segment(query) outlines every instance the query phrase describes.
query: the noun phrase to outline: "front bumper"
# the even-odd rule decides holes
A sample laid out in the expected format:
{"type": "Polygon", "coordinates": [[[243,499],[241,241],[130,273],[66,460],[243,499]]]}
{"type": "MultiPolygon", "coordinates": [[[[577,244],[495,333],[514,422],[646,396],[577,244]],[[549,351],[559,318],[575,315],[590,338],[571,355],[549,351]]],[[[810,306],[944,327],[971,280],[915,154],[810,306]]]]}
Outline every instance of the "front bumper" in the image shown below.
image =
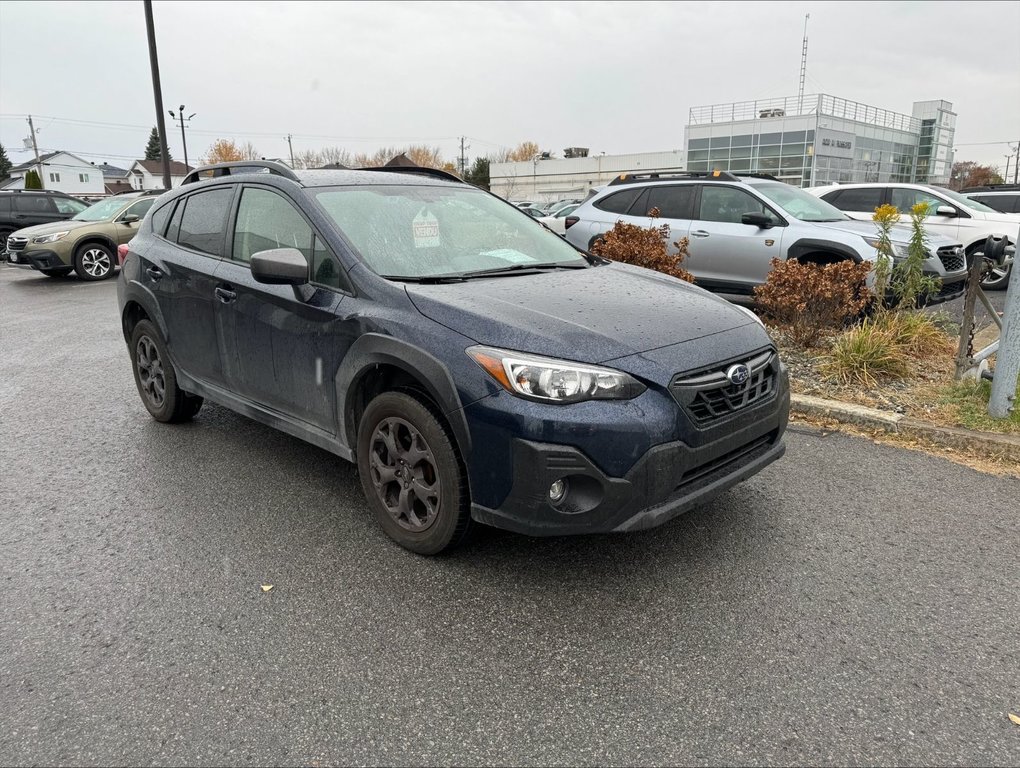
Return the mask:
{"type": "Polygon", "coordinates": [[[51,250],[43,249],[32,250],[25,249],[9,252],[8,256],[10,263],[16,266],[30,267],[35,270],[68,268],[69,264],[65,263],[57,253],[51,250]]]}
{"type": "MultiPolygon", "coordinates": [[[[472,504],[472,517],[479,522],[533,536],[566,535],[633,531],[657,526],[707,501],[754,474],[782,456],[786,449],[782,438],[789,416],[789,392],[785,382],[776,396],[756,410],[756,419],[734,423],[734,429],[710,442],[695,446],[679,440],[658,444],[648,449],[621,478],[605,473],[592,458],[574,446],[538,442],[519,438],[512,440],[512,487],[498,509],[472,504]],[[567,496],[558,506],[551,503],[548,494],[551,483],[566,478],[567,496]]],[[[613,434],[605,434],[606,441],[614,440],[613,434]]]]}

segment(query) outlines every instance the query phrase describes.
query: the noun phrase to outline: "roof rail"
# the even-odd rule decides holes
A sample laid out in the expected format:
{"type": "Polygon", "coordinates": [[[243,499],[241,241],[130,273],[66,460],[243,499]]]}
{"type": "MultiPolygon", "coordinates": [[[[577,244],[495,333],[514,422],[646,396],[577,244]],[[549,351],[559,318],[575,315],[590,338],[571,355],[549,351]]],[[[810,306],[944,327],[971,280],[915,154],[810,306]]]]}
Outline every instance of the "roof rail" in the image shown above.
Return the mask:
{"type": "Polygon", "coordinates": [[[959,190],[963,193],[997,191],[1020,191],[1020,184],[1004,183],[1000,184],[993,184],[969,187],[959,190]]]}
{"type": "Polygon", "coordinates": [[[71,194],[56,190],[36,189],[7,189],[1,191],[8,192],[23,193],[44,194],[68,196],[71,194]]]}
{"type": "Polygon", "coordinates": [[[756,172],[754,173],[743,173],[739,175],[748,178],[752,178],[776,181],[782,181],[775,176],[771,174],[765,173],[756,172]]]}
{"type": "Polygon", "coordinates": [[[738,177],[726,171],[715,170],[706,172],[672,172],[660,173],[656,172],[632,174],[622,174],[609,182],[608,186],[642,182],[651,180],[698,179],[709,181],[739,181],[738,177]]]}
{"type": "Polygon", "coordinates": [[[431,176],[435,178],[463,183],[463,179],[448,171],[434,168],[426,167],[388,166],[380,166],[376,167],[370,167],[356,168],[351,170],[364,171],[372,171],[401,173],[419,175],[431,176]]]}
{"type": "Polygon", "coordinates": [[[203,174],[207,174],[213,178],[238,174],[264,171],[287,178],[294,181],[299,181],[298,177],[291,168],[279,162],[260,160],[239,161],[219,163],[196,168],[188,173],[182,181],[183,185],[203,180],[203,174]]]}

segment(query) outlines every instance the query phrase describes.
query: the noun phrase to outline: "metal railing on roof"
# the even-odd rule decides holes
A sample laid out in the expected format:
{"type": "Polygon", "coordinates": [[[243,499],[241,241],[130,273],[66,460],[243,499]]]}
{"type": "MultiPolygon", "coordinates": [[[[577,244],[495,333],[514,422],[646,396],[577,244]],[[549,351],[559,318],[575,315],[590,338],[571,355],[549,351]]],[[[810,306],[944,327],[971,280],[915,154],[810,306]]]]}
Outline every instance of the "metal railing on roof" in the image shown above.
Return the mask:
{"type": "Polygon", "coordinates": [[[811,115],[824,115],[917,134],[920,129],[920,121],[914,117],[865,104],[824,94],[811,94],[800,97],[796,96],[692,107],[689,113],[689,124],[693,125],[811,115]]]}

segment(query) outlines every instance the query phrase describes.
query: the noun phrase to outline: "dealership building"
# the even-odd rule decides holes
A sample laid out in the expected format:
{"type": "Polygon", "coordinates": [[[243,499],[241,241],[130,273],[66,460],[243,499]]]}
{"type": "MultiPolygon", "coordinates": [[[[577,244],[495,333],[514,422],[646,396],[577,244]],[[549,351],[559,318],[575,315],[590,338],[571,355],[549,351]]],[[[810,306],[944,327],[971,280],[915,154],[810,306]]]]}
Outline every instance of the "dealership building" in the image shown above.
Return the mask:
{"type": "Polygon", "coordinates": [[[910,116],[829,95],[806,95],[784,98],[695,107],[691,109],[686,131],[687,171],[725,170],[737,173],[767,173],[793,185],[802,187],[851,182],[911,182],[947,185],[951,172],[956,115],[950,102],[941,100],[914,102],[910,116]]]}
{"type": "Polygon", "coordinates": [[[727,170],[736,173],[766,173],[798,187],[855,182],[911,182],[947,185],[952,167],[956,115],[950,102],[942,100],[914,102],[909,115],[823,94],[694,107],[690,110],[686,133],[686,150],[622,155],[589,154],[585,148],[567,149],[565,159],[536,159],[520,162],[490,164],[490,190],[506,199],[547,201],[578,197],[624,173],[727,170]]]}

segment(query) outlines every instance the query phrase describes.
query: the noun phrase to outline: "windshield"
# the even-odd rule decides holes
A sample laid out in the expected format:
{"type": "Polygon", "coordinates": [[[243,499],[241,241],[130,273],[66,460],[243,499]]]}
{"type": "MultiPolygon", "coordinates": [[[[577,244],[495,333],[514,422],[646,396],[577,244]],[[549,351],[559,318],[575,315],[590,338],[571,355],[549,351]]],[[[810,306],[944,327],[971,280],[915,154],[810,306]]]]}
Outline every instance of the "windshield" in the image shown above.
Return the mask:
{"type": "Polygon", "coordinates": [[[413,277],[455,276],[478,271],[512,268],[526,270],[528,266],[585,266],[587,261],[558,235],[549,231],[525,213],[480,190],[444,186],[379,185],[329,188],[316,193],[317,200],[359,252],[364,262],[375,272],[386,277],[413,277]]]}
{"type": "Polygon", "coordinates": [[[975,200],[966,197],[951,190],[941,187],[932,187],[942,195],[965,207],[979,212],[992,213],[999,213],[992,208],[975,200]]]}
{"type": "Polygon", "coordinates": [[[827,222],[847,220],[849,217],[830,204],[796,187],[779,182],[752,185],[755,189],[790,215],[802,221],[813,222],[827,222]]]}
{"type": "Polygon", "coordinates": [[[111,219],[130,201],[122,198],[110,198],[97,203],[89,207],[72,217],[72,220],[79,221],[88,221],[93,222],[111,219]]]}

